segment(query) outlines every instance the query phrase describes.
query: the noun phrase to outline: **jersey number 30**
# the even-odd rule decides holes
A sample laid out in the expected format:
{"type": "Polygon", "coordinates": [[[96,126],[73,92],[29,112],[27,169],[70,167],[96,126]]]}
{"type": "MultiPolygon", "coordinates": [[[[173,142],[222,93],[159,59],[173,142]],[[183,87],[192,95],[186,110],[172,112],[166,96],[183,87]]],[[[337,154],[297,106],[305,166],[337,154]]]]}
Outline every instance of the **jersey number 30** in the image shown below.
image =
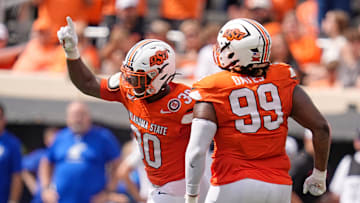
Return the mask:
{"type": "Polygon", "coordinates": [[[148,165],[154,168],[158,168],[160,167],[162,162],[161,155],[161,151],[160,140],[154,135],[148,133],[144,133],[142,137],[140,132],[135,126],[131,124],[130,126],[132,131],[135,133],[139,149],[140,149],[141,158],[144,159],[144,156],[148,165]],[[141,145],[143,139],[143,143],[144,147],[143,149],[141,145]],[[151,151],[151,145],[152,149],[151,151]],[[152,146],[150,143],[151,142],[152,146]]]}
{"type": "Polygon", "coordinates": [[[277,88],[274,84],[269,83],[267,84],[263,84],[259,86],[256,92],[248,88],[244,88],[233,90],[229,96],[230,103],[232,111],[237,116],[241,117],[250,115],[251,120],[251,124],[246,124],[244,119],[239,119],[235,121],[235,128],[242,133],[254,133],[258,131],[261,127],[262,119],[264,127],[268,130],[274,130],[280,127],[283,122],[283,115],[281,102],[277,88]],[[272,120],[271,115],[265,115],[261,117],[258,109],[258,105],[262,109],[266,111],[274,111],[277,116],[277,120],[272,120]],[[245,98],[247,105],[240,106],[240,98],[245,98]],[[258,97],[258,102],[256,99],[255,93],[258,97]],[[272,99],[267,99],[270,97],[272,99]]]}

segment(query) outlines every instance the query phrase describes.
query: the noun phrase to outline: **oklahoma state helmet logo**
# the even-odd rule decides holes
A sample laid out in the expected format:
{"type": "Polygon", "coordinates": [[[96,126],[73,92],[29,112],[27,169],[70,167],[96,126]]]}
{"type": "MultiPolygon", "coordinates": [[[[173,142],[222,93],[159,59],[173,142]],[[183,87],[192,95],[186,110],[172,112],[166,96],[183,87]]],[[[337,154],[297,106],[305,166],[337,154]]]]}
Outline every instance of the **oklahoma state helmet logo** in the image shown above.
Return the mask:
{"type": "Polygon", "coordinates": [[[150,59],[150,66],[156,65],[160,65],[164,63],[164,61],[168,59],[168,54],[167,50],[163,50],[165,51],[157,51],[154,56],[151,56],[150,59]]]}
{"type": "Polygon", "coordinates": [[[223,37],[224,37],[228,40],[230,41],[235,40],[240,40],[244,38],[247,34],[247,33],[242,32],[237,28],[233,28],[235,29],[229,29],[224,32],[223,37]]]}

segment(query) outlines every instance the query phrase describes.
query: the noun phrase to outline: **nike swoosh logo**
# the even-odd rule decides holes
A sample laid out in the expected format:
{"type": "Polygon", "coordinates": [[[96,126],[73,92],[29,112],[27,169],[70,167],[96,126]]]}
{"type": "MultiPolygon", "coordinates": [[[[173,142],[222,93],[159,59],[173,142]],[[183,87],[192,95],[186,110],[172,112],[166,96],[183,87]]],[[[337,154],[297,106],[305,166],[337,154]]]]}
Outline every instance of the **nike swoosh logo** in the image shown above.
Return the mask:
{"type": "Polygon", "coordinates": [[[163,193],[165,192],[158,191],[159,196],[161,194],[166,194],[168,193],[163,193]]]}
{"type": "Polygon", "coordinates": [[[194,164],[190,164],[190,167],[192,168],[196,167],[192,165],[194,164]]]}
{"type": "Polygon", "coordinates": [[[173,112],[170,111],[166,111],[162,109],[160,111],[161,114],[168,114],[173,112]]]}

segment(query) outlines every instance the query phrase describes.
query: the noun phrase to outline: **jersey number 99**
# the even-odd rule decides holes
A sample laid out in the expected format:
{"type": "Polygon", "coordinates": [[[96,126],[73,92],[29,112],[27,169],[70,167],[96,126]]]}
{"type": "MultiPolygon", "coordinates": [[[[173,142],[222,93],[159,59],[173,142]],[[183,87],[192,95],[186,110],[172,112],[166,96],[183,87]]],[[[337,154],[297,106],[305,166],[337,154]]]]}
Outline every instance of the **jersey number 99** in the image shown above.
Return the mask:
{"type": "Polygon", "coordinates": [[[243,88],[234,90],[230,93],[229,98],[230,103],[232,112],[236,115],[240,117],[250,115],[251,120],[251,124],[246,124],[244,118],[235,120],[235,128],[242,133],[256,133],[261,127],[263,121],[264,127],[268,130],[274,130],[280,127],[283,122],[283,115],[281,102],[278,91],[277,87],[271,83],[263,84],[258,87],[256,91],[248,88],[243,88]],[[274,111],[277,116],[276,120],[272,120],[271,115],[265,115],[261,117],[259,111],[258,106],[265,111],[274,111]],[[245,98],[247,105],[241,106],[239,98],[245,98]],[[257,93],[258,100],[255,98],[257,93]],[[267,98],[271,95],[271,99],[267,98]]]}

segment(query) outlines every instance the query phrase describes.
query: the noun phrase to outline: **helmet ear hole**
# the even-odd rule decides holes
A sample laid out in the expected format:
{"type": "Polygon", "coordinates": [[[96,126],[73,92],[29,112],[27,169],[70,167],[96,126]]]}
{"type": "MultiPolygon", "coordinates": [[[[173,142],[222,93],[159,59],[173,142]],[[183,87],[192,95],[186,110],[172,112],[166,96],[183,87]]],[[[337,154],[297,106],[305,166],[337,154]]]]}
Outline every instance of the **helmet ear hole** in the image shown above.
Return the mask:
{"type": "Polygon", "coordinates": [[[232,59],[234,56],[235,55],[233,51],[232,54],[231,52],[228,56],[229,59],[232,59]]]}
{"type": "Polygon", "coordinates": [[[151,83],[152,79],[149,75],[146,75],[146,85],[149,85],[151,83]]]}

